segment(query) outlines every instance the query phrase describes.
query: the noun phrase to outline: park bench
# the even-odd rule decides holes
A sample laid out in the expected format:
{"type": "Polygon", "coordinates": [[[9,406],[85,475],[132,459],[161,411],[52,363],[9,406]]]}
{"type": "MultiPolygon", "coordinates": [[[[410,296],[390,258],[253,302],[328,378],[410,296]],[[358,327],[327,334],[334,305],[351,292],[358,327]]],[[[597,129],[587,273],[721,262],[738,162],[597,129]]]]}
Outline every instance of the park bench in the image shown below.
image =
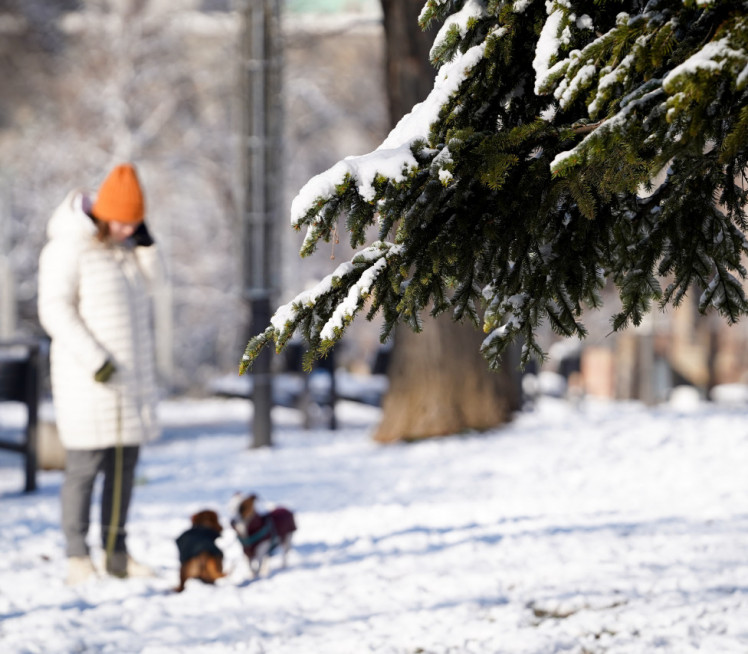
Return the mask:
{"type": "Polygon", "coordinates": [[[40,348],[38,342],[20,341],[0,341],[0,402],[18,402],[26,405],[26,424],[21,434],[21,440],[13,439],[0,439],[0,448],[19,453],[23,456],[25,465],[25,492],[36,491],[38,413],[40,392],[39,357],[40,348]]]}

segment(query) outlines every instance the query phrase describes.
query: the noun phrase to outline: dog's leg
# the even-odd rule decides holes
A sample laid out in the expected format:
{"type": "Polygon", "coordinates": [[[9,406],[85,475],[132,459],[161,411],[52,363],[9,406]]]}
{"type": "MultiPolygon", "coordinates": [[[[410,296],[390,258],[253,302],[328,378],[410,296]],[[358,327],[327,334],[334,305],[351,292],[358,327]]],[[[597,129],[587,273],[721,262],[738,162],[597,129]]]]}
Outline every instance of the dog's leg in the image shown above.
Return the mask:
{"type": "Polygon", "coordinates": [[[270,540],[264,540],[258,544],[255,550],[254,563],[252,567],[254,578],[263,577],[268,577],[268,568],[270,544],[270,540]]]}
{"type": "Polygon", "coordinates": [[[289,535],[285,536],[282,542],[282,567],[284,570],[287,566],[288,560],[288,555],[291,549],[292,541],[292,534],[287,534],[289,535]]]}
{"type": "Polygon", "coordinates": [[[185,589],[186,581],[191,578],[199,578],[204,565],[199,555],[198,557],[194,557],[181,565],[180,572],[180,583],[178,587],[174,589],[177,592],[181,592],[185,589]]]}
{"type": "Polygon", "coordinates": [[[185,589],[185,584],[188,577],[185,573],[185,566],[182,566],[180,573],[180,582],[178,586],[174,590],[175,592],[180,593],[185,589]]]}
{"type": "Polygon", "coordinates": [[[252,575],[253,579],[256,579],[259,575],[261,564],[261,559],[262,555],[258,546],[255,551],[253,556],[248,558],[250,570],[252,575]]]}
{"type": "Polygon", "coordinates": [[[209,555],[206,559],[202,577],[201,578],[204,582],[212,584],[217,580],[226,576],[222,569],[222,561],[215,557],[209,555]]]}

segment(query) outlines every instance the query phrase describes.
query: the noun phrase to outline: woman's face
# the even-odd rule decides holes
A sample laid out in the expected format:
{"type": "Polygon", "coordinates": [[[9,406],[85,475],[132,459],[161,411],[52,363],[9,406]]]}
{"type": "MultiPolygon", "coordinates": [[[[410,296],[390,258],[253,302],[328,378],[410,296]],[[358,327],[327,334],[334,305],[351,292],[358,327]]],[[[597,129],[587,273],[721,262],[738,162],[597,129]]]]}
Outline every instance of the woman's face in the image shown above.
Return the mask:
{"type": "Polygon", "coordinates": [[[122,243],[128,238],[132,236],[139,226],[139,223],[126,223],[115,221],[108,221],[109,229],[109,237],[112,242],[117,243],[122,243]]]}

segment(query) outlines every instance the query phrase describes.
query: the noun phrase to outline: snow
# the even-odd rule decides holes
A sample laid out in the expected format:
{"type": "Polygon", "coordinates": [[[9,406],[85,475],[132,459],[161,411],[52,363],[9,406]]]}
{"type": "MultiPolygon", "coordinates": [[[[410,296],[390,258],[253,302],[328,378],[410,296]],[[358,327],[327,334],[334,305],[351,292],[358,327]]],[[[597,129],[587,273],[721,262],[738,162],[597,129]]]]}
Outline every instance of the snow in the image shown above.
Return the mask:
{"type": "Polygon", "coordinates": [[[741,50],[735,50],[731,48],[729,38],[724,38],[718,41],[709,42],[700,50],[684,62],[670,71],[663,81],[663,88],[669,93],[673,93],[678,83],[682,78],[694,75],[701,71],[715,72],[723,68],[725,61],[729,59],[746,60],[746,54],[741,50]]]}
{"type": "Polygon", "coordinates": [[[746,65],[736,79],[736,87],[739,91],[743,90],[748,79],[748,65],[746,65]]]}
{"type": "Polygon", "coordinates": [[[486,16],[486,10],[482,3],[477,0],[467,0],[461,9],[447,18],[440,29],[435,38],[430,51],[430,59],[434,59],[436,50],[443,45],[451,31],[456,29],[462,39],[465,37],[468,31],[471,21],[478,20],[486,16]]]}
{"type": "Polygon", "coordinates": [[[512,8],[513,12],[518,13],[524,13],[528,7],[532,4],[533,0],[514,0],[512,8]]]}
{"type": "Polygon", "coordinates": [[[723,405],[744,406],[748,404],[748,386],[741,384],[734,383],[732,384],[721,384],[714,387],[710,392],[710,398],[715,402],[723,405]]]}
{"type": "Polygon", "coordinates": [[[481,351],[485,351],[492,346],[493,343],[497,340],[503,339],[519,326],[519,323],[512,317],[508,322],[490,331],[481,344],[481,351]]]}
{"type": "Polygon", "coordinates": [[[387,261],[385,257],[381,257],[376,263],[365,271],[358,282],[352,285],[345,299],[335,309],[331,317],[320,332],[322,340],[331,340],[335,338],[336,332],[343,329],[347,320],[350,320],[359,308],[361,303],[370,295],[372,287],[380,274],[386,267],[387,261]]]}
{"type": "Polygon", "coordinates": [[[549,72],[551,59],[557,55],[560,45],[559,30],[564,14],[562,10],[554,8],[550,13],[542,29],[536,46],[535,57],[533,63],[533,67],[536,73],[535,88],[535,93],[540,96],[541,88],[545,85],[549,72]]]}
{"type": "Polygon", "coordinates": [[[552,161],[550,165],[551,171],[555,174],[567,161],[573,161],[581,155],[591,141],[598,138],[603,134],[614,130],[626,123],[630,115],[639,107],[645,105],[662,94],[662,90],[659,85],[659,80],[650,80],[647,84],[637,89],[634,93],[640,93],[650,87],[654,87],[654,90],[646,92],[640,97],[632,98],[628,96],[621,101],[621,108],[616,114],[592,131],[578,144],[572,149],[559,153],[552,161]]]}
{"type": "Polygon", "coordinates": [[[588,105],[588,109],[590,116],[595,116],[600,109],[599,104],[602,94],[615,84],[622,84],[634,62],[634,55],[631,53],[624,57],[620,63],[612,70],[606,67],[601,71],[601,75],[598,84],[597,93],[593,101],[588,105]]]}
{"type": "Polygon", "coordinates": [[[310,209],[320,200],[333,196],[337,186],[343,183],[348,176],[355,181],[358,193],[366,201],[373,201],[375,197],[374,182],[380,176],[398,182],[404,181],[410,171],[417,168],[417,162],[410,148],[417,140],[427,141],[430,127],[438,118],[440,110],[458,90],[460,85],[484,56],[486,43],[484,42],[458,55],[440,68],[433,88],[426,100],[414,106],[413,110],[402,118],[379,147],[374,151],[364,155],[347,157],[328,170],[314,177],[304,185],[292,202],[291,209],[291,223],[295,226],[300,224],[310,209]]]}
{"type": "Polygon", "coordinates": [[[596,65],[590,64],[581,67],[572,80],[567,84],[565,79],[554,92],[554,96],[558,99],[561,108],[566,108],[575,98],[580,88],[587,86],[597,73],[596,65]]]}
{"type": "Polygon", "coordinates": [[[584,14],[576,19],[576,26],[580,29],[587,29],[591,30],[594,29],[594,23],[591,17],[586,14],[584,14]]]}
{"type": "Polygon", "coordinates": [[[374,263],[371,267],[365,271],[358,282],[353,284],[346,298],[336,309],[332,317],[322,329],[322,338],[334,338],[335,329],[342,329],[346,318],[353,315],[361,299],[365,299],[371,291],[372,286],[386,265],[386,255],[397,256],[402,252],[403,246],[377,240],[370,246],[356,253],[352,259],[339,265],[334,272],[325,277],[311,288],[301,292],[289,302],[278,307],[271,318],[271,325],[278,334],[283,333],[297,319],[300,308],[312,306],[324,295],[330,292],[341,279],[355,271],[355,263],[374,263]]]}
{"type": "Polygon", "coordinates": [[[503,429],[406,445],[378,446],[369,438],[379,410],[341,403],[339,432],[301,430],[296,412],[277,408],[273,449],[248,450],[250,411],[247,401],[170,401],[160,407],[165,436],[143,449],[129,525],[131,554],[156,569],[156,578],[123,580],[100,578],[70,589],[63,584],[64,561],[59,519],[60,471],[41,472],[39,492],[23,496],[19,458],[0,452],[0,544],[0,637],[4,654],[92,652],[141,653],[403,653],[599,653],[634,654],[748,651],[748,519],[745,508],[748,449],[748,407],[694,403],[688,411],[668,406],[648,410],[638,404],[581,402],[577,408],[560,400],[545,399],[503,429]],[[172,593],[179,572],[175,539],[188,525],[190,514],[202,508],[219,509],[226,527],[226,506],[235,491],[257,491],[264,500],[294,509],[299,527],[287,570],[274,569],[268,578],[250,582],[246,562],[230,529],[218,540],[231,575],[213,587],[191,580],[183,594],[172,593]]]}
{"type": "Polygon", "coordinates": [[[350,274],[354,269],[353,263],[349,261],[341,264],[332,272],[311,288],[301,292],[290,302],[285,305],[281,305],[275,312],[271,318],[271,323],[275,330],[282,332],[289,323],[293,322],[297,316],[298,312],[294,305],[306,306],[314,304],[320,296],[330,292],[333,287],[335,282],[350,274]]]}
{"type": "Polygon", "coordinates": [[[424,19],[427,12],[433,6],[438,7],[444,4],[448,0],[427,0],[422,9],[419,15],[419,23],[424,19]]]}

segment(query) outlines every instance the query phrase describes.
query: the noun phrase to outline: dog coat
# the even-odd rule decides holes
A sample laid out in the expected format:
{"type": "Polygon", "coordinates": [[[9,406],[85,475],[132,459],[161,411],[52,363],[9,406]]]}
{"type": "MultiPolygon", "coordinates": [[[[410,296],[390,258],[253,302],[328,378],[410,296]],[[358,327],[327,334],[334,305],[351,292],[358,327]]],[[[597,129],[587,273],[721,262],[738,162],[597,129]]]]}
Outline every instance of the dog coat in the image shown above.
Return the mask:
{"type": "Polygon", "coordinates": [[[219,547],[215,544],[215,540],[220,536],[219,532],[208,527],[200,526],[194,526],[175,539],[179,550],[180,563],[183,564],[202,553],[206,552],[216,557],[223,558],[223,554],[219,547]]]}
{"type": "Polygon", "coordinates": [[[296,526],[292,512],[282,507],[278,507],[265,514],[255,513],[246,524],[246,536],[239,538],[246,554],[250,557],[254,557],[257,545],[263,541],[270,539],[270,555],[274,552],[277,547],[286,536],[296,530],[296,526]]]}

